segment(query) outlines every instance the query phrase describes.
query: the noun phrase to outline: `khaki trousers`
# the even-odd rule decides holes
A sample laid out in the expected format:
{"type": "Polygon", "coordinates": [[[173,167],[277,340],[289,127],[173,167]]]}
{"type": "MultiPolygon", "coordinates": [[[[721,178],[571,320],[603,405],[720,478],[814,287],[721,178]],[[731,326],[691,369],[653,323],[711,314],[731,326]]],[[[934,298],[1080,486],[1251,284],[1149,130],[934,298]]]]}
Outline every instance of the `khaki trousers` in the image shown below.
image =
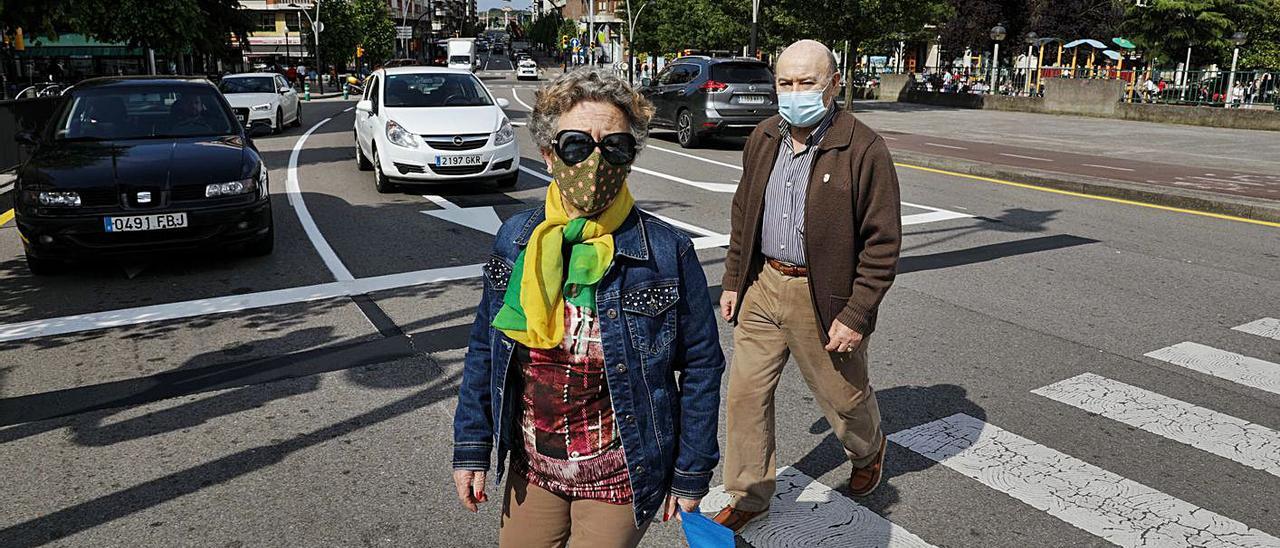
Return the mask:
{"type": "Polygon", "coordinates": [[[528,482],[521,474],[511,473],[507,482],[504,495],[499,544],[500,548],[562,548],[568,545],[578,548],[635,548],[650,524],[646,521],[641,528],[636,528],[632,505],[616,505],[594,500],[568,498],[550,492],[528,482]]]}
{"type": "Polygon", "coordinates": [[[811,298],[808,279],[786,276],[767,265],[743,296],[734,337],[734,354],[729,376],[727,402],[727,440],[724,467],[725,490],[733,497],[733,507],[747,511],[761,511],[767,508],[775,489],[776,473],[775,450],[775,391],[788,358],[794,354],[800,372],[853,465],[859,467],[870,464],[881,444],[880,417],[874,394],[868,382],[867,363],[867,339],[851,353],[830,353],[825,350],[811,298]]]}

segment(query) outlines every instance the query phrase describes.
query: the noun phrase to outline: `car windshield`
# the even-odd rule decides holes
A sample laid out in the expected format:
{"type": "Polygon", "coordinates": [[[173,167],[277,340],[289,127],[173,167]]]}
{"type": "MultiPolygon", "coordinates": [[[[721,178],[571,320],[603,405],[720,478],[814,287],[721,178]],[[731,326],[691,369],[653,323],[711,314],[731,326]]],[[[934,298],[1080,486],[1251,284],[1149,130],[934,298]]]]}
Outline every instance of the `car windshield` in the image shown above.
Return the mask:
{"type": "Polygon", "coordinates": [[[471,59],[469,56],[456,55],[449,57],[449,62],[455,64],[466,64],[470,63],[471,59]]]}
{"type": "Polygon", "coordinates": [[[388,107],[431,107],[454,106],[483,106],[492,105],[493,101],[483,86],[474,76],[468,74],[420,73],[418,74],[391,74],[386,77],[385,97],[384,104],[388,107]]]}
{"type": "Polygon", "coordinates": [[[712,80],[728,83],[773,84],[773,76],[769,68],[765,65],[757,63],[719,63],[711,66],[710,76],[712,80]]]}
{"type": "Polygon", "coordinates": [[[94,88],[73,92],[53,126],[55,140],[82,140],[89,141],[229,135],[238,133],[239,125],[211,86],[186,86],[176,87],[160,85],[94,88]]]}
{"type": "Polygon", "coordinates": [[[219,88],[224,94],[249,93],[272,93],[276,92],[274,78],[270,77],[235,77],[222,79],[219,88]]]}

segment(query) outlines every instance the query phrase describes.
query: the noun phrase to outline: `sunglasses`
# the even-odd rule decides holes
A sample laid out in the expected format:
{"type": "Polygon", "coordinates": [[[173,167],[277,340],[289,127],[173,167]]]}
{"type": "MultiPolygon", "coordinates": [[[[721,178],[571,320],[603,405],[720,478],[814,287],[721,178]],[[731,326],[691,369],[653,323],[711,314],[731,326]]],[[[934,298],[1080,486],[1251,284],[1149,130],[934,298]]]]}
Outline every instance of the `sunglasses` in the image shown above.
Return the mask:
{"type": "Polygon", "coordinates": [[[614,133],[604,136],[598,143],[589,133],[579,130],[563,130],[557,134],[552,144],[553,151],[567,164],[571,166],[584,161],[598,148],[604,160],[613,165],[626,165],[633,161],[637,152],[637,143],[634,136],[629,133],[614,133]]]}

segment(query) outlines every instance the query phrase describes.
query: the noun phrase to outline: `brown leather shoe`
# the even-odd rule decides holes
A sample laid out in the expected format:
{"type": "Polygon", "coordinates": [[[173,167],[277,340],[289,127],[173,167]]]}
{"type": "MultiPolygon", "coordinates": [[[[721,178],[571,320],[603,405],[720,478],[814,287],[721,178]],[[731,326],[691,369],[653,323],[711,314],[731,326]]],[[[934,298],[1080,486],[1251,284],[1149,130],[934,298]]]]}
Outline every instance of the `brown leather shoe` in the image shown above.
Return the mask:
{"type": "Polygon", "coordinates": [[[887,444],[887,438],[883,437],[880,448],[875,458],[869,465],[859,468],[853,468],[849,484],[852,495],[856,497],[864,497],[869,495],[877,488],[881,481],[883,465],[887,444]]]}
{"type": "Polygon", "coordinates": [[[754,512],[737,509],[732,506],[725,506],[713,519],[716,523],[728,528],[737,534],[750,523],[766,515],[768,511],[766,510],[754,512]]]}

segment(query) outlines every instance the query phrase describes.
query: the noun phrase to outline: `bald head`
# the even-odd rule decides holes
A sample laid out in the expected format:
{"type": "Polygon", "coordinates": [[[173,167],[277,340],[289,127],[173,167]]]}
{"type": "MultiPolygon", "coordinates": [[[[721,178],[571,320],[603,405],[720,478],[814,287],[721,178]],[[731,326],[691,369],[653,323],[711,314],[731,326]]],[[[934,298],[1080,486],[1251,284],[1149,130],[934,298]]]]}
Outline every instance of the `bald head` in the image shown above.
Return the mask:
{"type": "Polygon", "coordinates": [[[826,82],[835,74],[837,69],[834,56],[829,48],[820,42],[806,39],[795,42],[786,48],[779,56],[776,64],[775,71],[780,78],[785,74],[790,78],[803,77],[813,78],[822,82],[826,82]]]}

